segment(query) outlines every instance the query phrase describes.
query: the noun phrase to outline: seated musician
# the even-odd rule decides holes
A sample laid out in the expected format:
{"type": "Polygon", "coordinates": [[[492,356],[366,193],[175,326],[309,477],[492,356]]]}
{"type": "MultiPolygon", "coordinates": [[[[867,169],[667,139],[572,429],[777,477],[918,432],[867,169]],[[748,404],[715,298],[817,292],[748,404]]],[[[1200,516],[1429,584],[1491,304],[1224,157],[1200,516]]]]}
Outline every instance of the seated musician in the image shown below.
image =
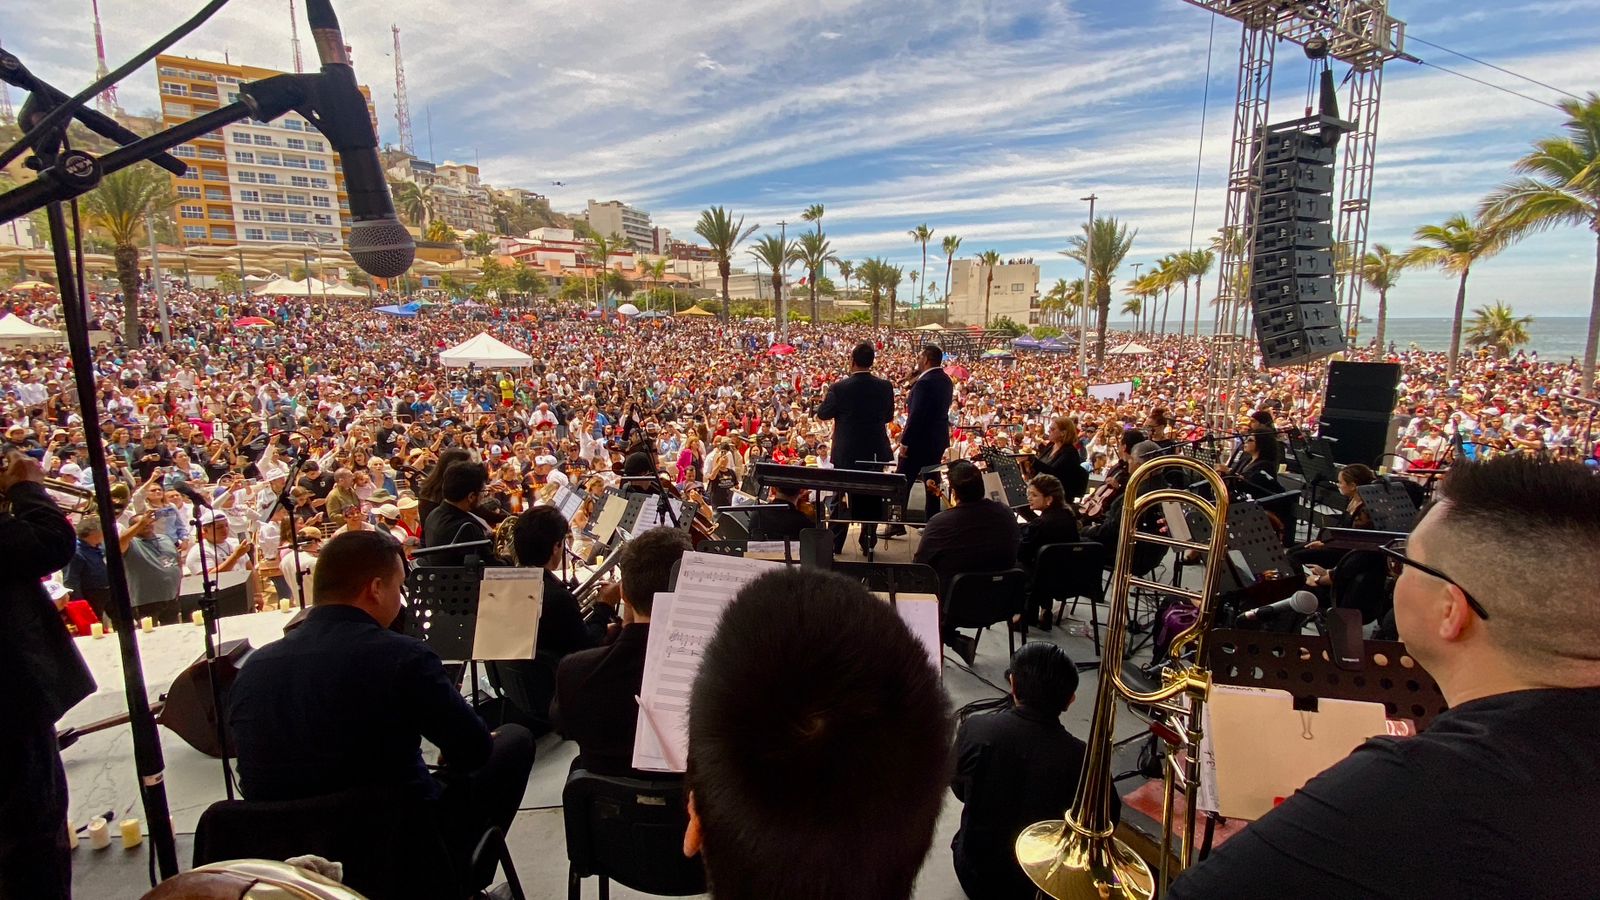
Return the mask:
{"type": "Polygon", "coordinates": [[[1038,890],[1016,863],[1014,844],[1021,831],[1035,822],[1058,817],[1071,805],[1086,753],[1086,743],[1066,731],[1059,719],[1073,701],[1080,680],[1076,667],[1063,649],[1045,641],[1024,644],[1012,655],[1007,673],[1011,701],[1005,708],[969,717],[959,724],[955,746],[955,770],[950,789],[962,804],[961,823],[951,845],[955,871],[965,893],[971,900],[1033,900],[1038,890]]]}
{"type": "Polygon", "coordinates": [[[551,506],[538,506],[519,514],[512,532],[514,552],[519,565],[542,568],[543,591],[535,656],[532,660],[501,661],[490,664],[508,703],[507,718],[526,726],[536,737],[552,730],[548,712],[554,695],[557,666],[567,655],[599,645],[616,608],[615,598],[602,594],[597,600],[597,612],[586,620],[576,597],[556,574],[561,568],[570,526],[561,511],[551,506]]]}
{"type": "MultiPolygon", "coordinates": [[[[1376,474],[1368,467],[1361,464],[1350,464],[1341,469],[1337,476],[1337,489],[1347,502],[1347,506],[1337,522],[1335,527],[1361,529],[1373,529],[1372,520],[1357,492],[1358,487],[1375,482],[1376,474]]],[[[1331,585],[1331,574],[1327,568],[1338,564],[1348,551],[1340,548],[1326,548],[1321,540],[1313,540],[1291,554],[1291,560],[1297,567],[1310,567],[1315,575],[1308,582],[1308,588],[1325,588],[1331,585]]]]}
{"type": "Polygon", "coordinates": [[[726,610],[706,649],[690,698],[687,774],[689,824],[683,844],[686,856],[703,856],[712,897],[728,900],[908,900],[932,843],[950,763],[951,719],[946,695],[923,647],[888,604],[875,599],[860,585],[833,573],[785,568],[746,584],[726,610]]]}
{"type": "Polygon", "coordinates": [[[1394,600],[1399,635],[1416,661],[1436,680],[1449,707],[1418,736],[1371,738],[1182,875],[1168,892],[1172,900],[1204,898],[1346,898],[1593,897],[1597,878],[1591,835],[1580,816],[1600,803],[1600,653],[1600,620],[1593,612],[1596,560],[1600,560],[1600,482],[1582,465],[1508,456],[1456,465],[1403,548],[1387,550],[1400,570],[1394,600]]]}
{"type": "Polygon", "coordinates": [[[1075,513],[1068,504],[1065,491],[1060,480],[1053,475],[1041,474],[1029,479],[1027,492],[1028,510],[1022,515],[1029,520],[1022,526],[1018,557],[1021,567],[1029,573],[1029,602],[1024,613],[1014,617],[1013,628],[1025,632],[1028,625],[1036,624],[1047,631],[1051,626],[1050,614],[1034,596],[1033,586],[1040,549],[1052,544],[1077,542],[1080,537],[1075,513]]]}
{"type": "MultiPolygon", "coordinates": [[[[444,473],[441,485],[442,500],[428,515],[423,528],[423,547],[434,547],[489,540],[493,529],[491,525],[475,511],[488,481],[487,471],[482,464],[463,461],[452,463],[444,473]]],[[[461,566],[468,555],[477,555],[481,560],[491,557],[490,547],[457,550],[420,556],[419,563],[430,566],[461,566]]]]}
{"type": "Polygon", "coordinates": [[[1048,443],[1040,447],[1032,460],[1032,470],[1035,475],[1050,475],[1060,480],[1070,500],[1084,495],[1088,485],[1088,471],[1084,468],[1083,459],[1078,447],[1079,433],[1076,419],[1070,416],[1059,416],[1053,421],[1047,434],[1048,443]]]}
{"type": "Polygon", "coordinates": [[[508,829],[523,795],[534,756],[532,737],[523,727],[509,724],[492,733],[461,695],[432,647],[388,629],[401,611],[404,570],[401,546],[385,533],[362,530],[338,536],[324,545],[312,574],[314,605],[303,623],[282,638],[255,651],[240,670],[229,697],[227,720],[237,747],[239,786],[245,800],[283,801],[313,798],[362,787],[384,788],[433,802],[447,843],[464,858],[489,824],[508,829]],[[423,738],[440,749],[445,767],[436,778],[424,765],[420,747],[423,738]]]}
{"type": "MultiPolygon", "coordinates": [[[[1096,541],[1107,547],[1111,559],[1115,555],[1119,541],[1123,506],[1126,495],[1119,494],[1107,505],[1101,522],[1086,527],[1082,533],[1084,539],[1096,541]]],[[[1140,441],[1125,449],[1124,458],[1128,464],[1128,471],[1136,470],[1147,461],[1160,455],[1163,451],[1155,442],[1143,439],[1143,433],[1135,430],[1127,433],[1139,437],[1140,441]]]]}
{"type": "Polygon", "coordinates": [[[816,522],[798,507],[800,498],[805,492],[803,488],[792,486],[773,486],[771,504],[782,504],[782,508],[763,508],[755,510],[751,515],[749,531],[751,540],[764,541],[799,540],[801,530],[816,527],[816,522]]]}
{"type": "Polygon", "coordinates": [[[672,567],[690,547],[688,536],[679,529],[655,528],[624,544],[620,585],[602,590],[602,599],[620,605],[622,627],[615,640],[603,646],[573,653],[562,660],[556,672],[554,702],[549,706],[550,717],[558,733],[578,744],[579,754],[573,765],[604,775],[632,775],[631,761],[638,713],[636,698],[641,692],[651,612],[656,592],[667,590],[672,567]]]}
{"type": "MultiPolygon", "coordinates": [[[[939,576],[941,599],[948,600],[952,583],[957,575],[970,572],[994,572],[1009,569],[1016,565],[1021,533],[1015,515],[1010,508],[985,496],[981,472],[970,461],[958,460],[949,464],[947,478],[954,505],[931,518],[925,528],[913,561],[931,566],[939,576]]],[[[971,665],[976,651],[976,639],[959,634],[955,629],[941,626],[943,640],[971,665]]]]}
{"type": "Polygon", "coordinates": [[[656,469],[649,454],[644,452],[634,452],[627,456],[623,464],[622,477],[630,479],[652,478],[656,480],[650,481],[629,481],[622,484],[621,491],[624,495],[638,494],[657,494],[662,492],[656,469]]]}

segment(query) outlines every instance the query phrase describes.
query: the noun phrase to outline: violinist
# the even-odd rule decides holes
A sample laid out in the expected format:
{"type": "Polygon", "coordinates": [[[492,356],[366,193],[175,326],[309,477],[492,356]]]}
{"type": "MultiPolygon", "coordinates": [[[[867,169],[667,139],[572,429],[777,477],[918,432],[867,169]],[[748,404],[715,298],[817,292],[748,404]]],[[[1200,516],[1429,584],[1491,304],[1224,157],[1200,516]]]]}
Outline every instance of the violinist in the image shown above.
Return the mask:
{"type": "Polygon", "coordinates": [[[1080,497],[1087,491],[1088,473],[1083,464],[1083,458],[1078,448],[1079,433],[1076,419],[1070,416],[1060,416],[1053,421],[1046,436],[1047,442],[1038,449],[1032,458],[1032,471],[1035,476],[1052,475],[1060,481],[1069,499],[1080,497]]]}
{"type": "Polygon", "coordinates": [[[815,520],[800,508],[800,500],[805,491],[794,486],[774,487],[772,489],[772,504],[782,504],[784,508],[759,508],[752,513],[749,530],[751,539],[760,541],[799,540],[801,530],[816,527],[815,520]]]}
{"type": "MultiPolygon", "coordinates": [[[[1127,429],[1121,433],[1118,443],[1121,459],[1108,469],[1103,482],[1082,504],[1082,517],[1091,520],[1098,520],[1112,515],[1111,504],[1120,497],[1130,471],[1139,465],[1133,461],[1133,450],[1137,445],[1148,442],[1146,434],[1138,429],[1127,429]]],[[[1154,445],[1159,452],[1160,445],[1154,445]]]]}
{"type": "MultiPolygon", "coordinates": [[[[1117,548],[1120,531],[1123,504],[1125,497],[1119,486],[1115,495],[1106,504],[1102,522],[1083,529],[1083,539],[1097,541],[1106,547],[1114,557],[1117,548]]],[[[1141,431],[1134,429],[1124,433],[1124,444],[1131,434],[1139,439],[1126,448],[1123,459],[1127,464],[1123,472],[1136,470],[1145,462],[1160,455],[1163,451],[1160,445],[1146,439],[1141,431]]],[[[1126,484],[1126,473],[1121,477],[1121,486],[1126,484]]]]}

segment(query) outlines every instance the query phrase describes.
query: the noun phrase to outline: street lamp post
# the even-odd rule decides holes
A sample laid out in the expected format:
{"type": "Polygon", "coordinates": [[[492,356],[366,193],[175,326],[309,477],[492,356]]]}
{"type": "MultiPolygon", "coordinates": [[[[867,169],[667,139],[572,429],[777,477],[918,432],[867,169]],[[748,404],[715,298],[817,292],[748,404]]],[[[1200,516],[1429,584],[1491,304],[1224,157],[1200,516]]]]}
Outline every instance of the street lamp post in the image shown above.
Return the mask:
{"type": "Polygon", "coordinates": [[[1086,236],[1085,271],[1082,310],[1080,318],[1079,361],[1080,377],[1087,377],[1087,324],[1091,303],[1097,303],[1096,292],[1093,282],[1093,244],[1095,221],[1095,204],[1098,195],[1092,194],[1087,197],[1079,199],[1089,202],[1089,228],[1086,236]]]}
{"type": "Polygon", "coordinates": [[[153,215],[147,215],[146,222],[150,244],[152,281],[154,286],[157,302],[159,321],[163,344],[167,344],[171,341],[167,305],[160,267],[153,215]]]}

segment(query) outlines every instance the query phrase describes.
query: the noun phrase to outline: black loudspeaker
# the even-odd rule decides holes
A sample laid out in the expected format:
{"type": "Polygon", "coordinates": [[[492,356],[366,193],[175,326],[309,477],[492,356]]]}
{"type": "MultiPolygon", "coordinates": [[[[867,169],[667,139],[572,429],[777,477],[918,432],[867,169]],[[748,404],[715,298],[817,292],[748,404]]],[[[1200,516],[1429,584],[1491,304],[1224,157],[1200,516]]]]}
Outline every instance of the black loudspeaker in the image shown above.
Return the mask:
{"type": "MultiPolygon", "coordinates": [[[[208,756],[221,759],[223,747],[219,746],[217,724],[219,713],[214,703],[209,673],[215,670],[221,701],[226,705],[229,692],[242,665],[253,650],[247,638],[225,641],[217,650],[217,659],[211,664],[203,655],[177,675],[163,699],[164,704],[157,717],[158,723],[173,731],[193,748],[208,756]]],[[[231,745],[227,749],[230,756],[234,755],[230,735],[226,735],[231,745]]]]}
{"type": "Polygon", "coordinates": [[[1336,362],[1330,365],[1326,392],[1319,430],[1321,436],[1335,439],[1333,446],[1334,461],[1341,464],[1358,463],[1377,467],[1385,453],[1392,451],[1392,425],[1401,369],[1398,363],[1376,363],[1336,362]]]}
{"type": "Polygon", "coordinates": [[[1303,363],[1347,349],[1334,304],[1332,208],[1334,150],[1322,141],[1319,133],[1293,130],[1266,133],[1258,148],[1263,155],[1261,177],[1256,187],[1257,217],[1251,232],[1251,295],[1256,333],[1266,366],[1271,367],[1303,363]]]}

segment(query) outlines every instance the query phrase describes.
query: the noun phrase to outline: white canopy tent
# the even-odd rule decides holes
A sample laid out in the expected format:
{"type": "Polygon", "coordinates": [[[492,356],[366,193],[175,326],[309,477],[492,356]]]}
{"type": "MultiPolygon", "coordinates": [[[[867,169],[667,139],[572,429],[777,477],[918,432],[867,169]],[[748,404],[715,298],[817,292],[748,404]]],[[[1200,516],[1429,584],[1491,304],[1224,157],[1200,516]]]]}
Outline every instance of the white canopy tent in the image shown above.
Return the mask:
{"type": "Polygon", "coordinates": [[[278,278],[253,289],[252,293],[258,296],[298,296],[354,298],[359,297],[364,298],[368,296],[368,292],[336,282],[326,283],[314,277],[309,277],[299,282],[285,278],[278,278]]]}
{"type": "Polygon", "coordinates": [[[1149,354],[1155,352],[1150,348],[1134,342],[1129,342],[1108,351],[1106,355],[1119,356],[1125,356],[1149,354]]]}
{"type": "Polygon", "coordinates": [[[465,367],[470,365],[486,369],[530,367],[533,363],[532,357],[517,350],[485,333],[481,334],[440,353],[440,364],[447,367],[465,367]]]}
{"type": "Polygon", "coordinates": [[[34,325],[16,315],[8,315],[0,319],[0,346],[25,346],[63,341],[65,335],[59,331],[34,325]]]}

